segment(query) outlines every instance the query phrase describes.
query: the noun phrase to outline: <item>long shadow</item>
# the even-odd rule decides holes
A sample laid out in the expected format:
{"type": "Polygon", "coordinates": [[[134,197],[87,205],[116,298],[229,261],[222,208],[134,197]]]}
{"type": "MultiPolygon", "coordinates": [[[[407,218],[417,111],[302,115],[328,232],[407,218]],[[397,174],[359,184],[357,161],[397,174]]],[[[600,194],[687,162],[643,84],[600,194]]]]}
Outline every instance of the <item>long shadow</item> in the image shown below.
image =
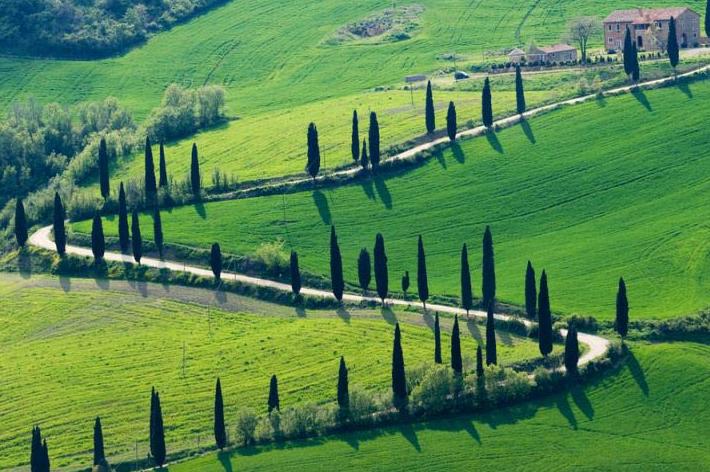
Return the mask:
{"type": "Polygon", "coordinates": [[[315,204],[317,208],[321,219],[324,223],[328,225],[332,224],[332,218],[327,199],[323,193],[319,190],[315,190],[312,195],[315,204]]]}
{"type": "Polygon", "coordinates": [[[465,163],[465,154],[463,150],[458,142],[454,142],[451,144],[451,148],[454,158],[458,163],[463,164],[465,163]]]}
{"type": "Polygon", "coordinates": [[[411,424],[407,423],[401,425],[399,429],[401,433],[410,444],[415,448],[417,452],[421,452],[421,448],[416,432],[411,424]]]}
{"type": "Polygon", "coordinates": [[[512,337],[511,337],[509,332],[508,331],[500,330],[496,330],[496,334],[498,339],[500,340],[503,345],[507,346],[511,346],[513,343],[512,337]]]}
{"type": "Polygon", "coordinates": [[[435,157],[437,162],[440,164],[443,169],[447,169],[447,165],[443,153],[439,150],[438,149],[433,152],[434,157],[435,157]]]}
{"type": "Polygon", "coordinates": [[[633,88],[631,92],[638,102],[645,107],[647,111],[653,111],[652,107],[645,94],[640,88],[636,87],[634,88],[633,88]]]}
{"type": "Polygon", "coordinates": [[[605,94],[597,94],[596,96],[595,103],[601,108],[603,108],[607,106],[607,101],[605,96],[603,95],[605,94]]]}
{"type": "Polygon", "coordinates": [[[392,209],[392,197],[385,183],[385,179],[380,176],[376,176],[374,179],[375,187],[380,198],[384,205],[386,209],[392,209]]]}
{"type": "Polygon", "coordinates": [[[474,320],[469,320],[465,323],[471,335],[478,343],[482,343],[482,335],[480,331],[479,326],[474,320]]]}
{"type": "Polygon", "coordinates": [[[361,184],[364,192],[369,200],[375,200],[375,194],[372,179],[368,178],[364,179],[361,184]]]}
{"type": "Polygon", "coordinates": [[[502,145],[497,137],[496,133],[494,131],[490,130],[486,132],[486,138],[492,148],[497,152],[501,154],[505,153],[504,152],[502,145]]]}
{"type": "Polygon", "coordinates": [[[347,323],[350,323],[351,316],[349,312],[342,306],[341,306],[337,308],[336,313],[341,319],[347,323]]]}
{"type": "Polygon", "coordinates": [[[385,306],[381,307],[381,314],[383,318],[388,323],[392,325],[394,325],[397,321],[395,314],[389,306],[385,306]]]}
{"type": "Polygon", "coordinates": [[[214,294],[215,298],[215,299],[219,305],[223,305],[225,304],[227,300],[227,296],[225,291],[218,286],[215,290],[214,294]]]}
{"type": "Polygon", "coordinates": [[[194,205],[194,207],[197,213],[200,217],[202,219],[206,219],[206,210],[204,205],[203,202],[198,200],[194,205]]]}
{"type": "Polygon", "coordinates": [[[218,454],[218,458],[225,472],[233,472],[233,467],[231,461],[231,454],[228,452],[224,451],[220,451],[218,454]]]}
{"type": "Polygon", "coordinates": [[[677,86],[679,90],[685,94],[688,98],[688,99],[692,99],[693,98],[693,94],[687,82],[681,80],[681,81],[678,82],[677,86]]]}
{"type": "Polygon", "coordinates": [[[298,317],[306,317],[306,311],[304,307],[300,306],[296,306],[294,309],[295,312],[298,317]]]}
{"type": "Polygon", "coordinates": [[[67,293],[71,291],[71,280],[69,277],[65,276],[59,276],[59,278],[60,284],[64,292],[67,293]]]}
{"type": "Polygon", "coordinates": [[[433,317],[428,311],[423,314],[423,319],[430,330],[433,330],[435,321],[434,317],[433,317]]]}
{"type": "Polygon", "coordinates": [[[585,390],[581,387],[577,386],[571,389],[571,395],[575,404],[589,420],[592,420],[594,416],[594,409],[586,394],[585,390]]]}
{"type": "Polygon", "coordinates": [[[645,375],[642,368],[631,350],[627,350],[628,356],[627,360],[627,364],[632,375],[645,397],[649,395],[649,387],[647,383],[645,375]]]}
{"type": "Polygon", "coordinates": [[[521,127],[523,130],[525,135],[531,144],[536,144],[536,139],[534,135],[533,131],[528,121],[529,120],[521,120],[520,123],[521,127]]]}
{"type": "Polygon", "coordinates": [[[18,257],[18,266],[21,277],[27,279],[31,278],[32,272],[32,264],[31,255],[24,248],[20,250],[18,257]]]}
{"type": "Polygon", "coordinates": [[[556,399],[556,405],[561,414],[565,417],[569,424],[572,429],[577,430],[577,421],[571,408],[567,398],[567,394],[559,394],[556,399]]]}

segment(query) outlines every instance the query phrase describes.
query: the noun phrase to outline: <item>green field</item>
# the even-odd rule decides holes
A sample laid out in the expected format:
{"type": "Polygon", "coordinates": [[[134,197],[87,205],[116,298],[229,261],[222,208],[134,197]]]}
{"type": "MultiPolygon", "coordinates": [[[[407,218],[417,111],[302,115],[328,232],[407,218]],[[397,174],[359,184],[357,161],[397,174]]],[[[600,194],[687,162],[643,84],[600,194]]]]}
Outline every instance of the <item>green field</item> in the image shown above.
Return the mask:
{"type": "Polygon", "coordinates": [[[560,470],[693,471],[707,470],[710,463],[710,414],[707,408],[707,399],[710,388],[710,346],[690,343],[633,345],[632,356],[621,371],[583,389],[482,415],[383,429],[268,447],[247,449],[219,459],[214,454],[170,467],[170,472],[220,472],[232,470],[424,470],[430,471],[473,470],[512,470],[519,471],[560,470]]]}
{"type": "MultiPolygon", "coordinates": [[[[0,274],[0,323],[4,327],[0,334],[0,402],[3,412],[0,433],[0,470],[26,464],[29,457],[29,439],[32,426],[39,423],[49,442],[53,467],[90,466],[93,417],[102,416],[108,457],[113,461],[134,459],[136,441],[141,458],[147,449],[149,394],[152,385],[160,391],[167,430],[168,450],[174,452],[211,444],[213,392],[216,376],[222,378],[228,423],[232,423],[239,407],[248,406],[265,413],[270,375],[278,374],[282,407],[303,402],[335,401],[339,356],[344,355],[348,363],[351,384],[379,391],[389,389],[393,325],[395,318],[402,322],[403,346],[407,366],[414,367],[433,358],[432,318],[419,315],[354,309],[339,312],[317,311],[298,312],[291,308],[227,294],[222,300],[209,291],[182,287],[82,279],[57,279],[41,276],[24,279],[16,275],[0,274]],[[186,362],[183,377],[183,342],[186,362]]],[[[537,342],[499,331],[499,359],[505,363],[539,356],[537,342]]],[[[464,357],[472,360],[483,328],[474,324],[462,328],[464,357]]],[[[448,347],[451,321],[442,319],[442,344],[448,347]]]]}
{"type": "MultiPolygon", "coordinates": [[[[204,208],[184,207],[162,213],[166,241],[205,247],[217,240],[227,252],[250,254],[262,243],[283,238],[288,249],[297,249],[303,268],[328,275],[327,249],[330,223],[336,225],[348,281],[356,282],[356,257],[361,247],[373,248],[375,233],[383,232],[388,250],[391,286],[395,288],[404,269],[415,273],[417,234],[423,234],[427,251],[430,288],[434,294],[457,294],[460,244],[469,243],[475,280],[480,280],[480,242],[485,224],[491,225],[495,241],[499,299],[522,302],[525,261],[532,260],[539,273],[545,267],[550,275],[552,309],[563,312],[588,314],[607,319],[613,315],[617,277],[624,276],[628,284],[632,318],[659,318],[695,312],[710,305],[710,208],[706,203],[710,184],[710,135],[704,131],[709,114],[710,82],[643,92],[562,109],[490,136],[464,141],[459,148],[446,151],[415,170],[333,189],[206,204],[204,208]]],[[[87,233],[91,222],[79,222],[74,228],[87,233]]],[[[116,223],[105,224],[106,233],[116,234],[116,223]]],[[[143,228],[150,228],[150,220],[144,220],[143,228]]]]}

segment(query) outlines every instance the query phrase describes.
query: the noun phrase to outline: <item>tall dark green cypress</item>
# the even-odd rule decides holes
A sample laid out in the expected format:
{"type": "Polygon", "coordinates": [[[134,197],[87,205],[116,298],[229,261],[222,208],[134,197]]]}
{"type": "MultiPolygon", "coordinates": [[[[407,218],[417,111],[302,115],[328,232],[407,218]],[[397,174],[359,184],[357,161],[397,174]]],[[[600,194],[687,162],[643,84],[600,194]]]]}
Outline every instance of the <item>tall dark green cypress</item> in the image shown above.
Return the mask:
{"type": "Polygon", "coordinates": [[[141,235],[139,217],[137,211],[133,211],[131,221],[131,231],[132,233],[131,238],[134,260],[139,264],[142,257],[142,239],[141,235]]]}
{"type": "Polygon", "coordinates": [[[492,234],[489,226],[486,226],[483,239],[482,260],[482,301],[484,306],[486,307],[495,301],[496,289],[496,282],[495,267],[493,243],[492,234]]]}
{"type": "Polygon", "coordinates": [[[26,216],[23,202],[21,198],[17,198],[16,201],[15,213],[14,226],[14,232],[17,243],[19,247],[24,247],[28,239],[28,232],[26,216]]]}
{"type": "Polygon", "coordinates": [[[568,330],[565,341],[564,364],[568,375],[572,376],[576,376],[578,372],[578,364],[580,356],[577,331],[575,326],[571,325],[568,330]]]}
{"type": "Polygon", "coordinates": [[[462,306],[466,311],[467,317],[468,317],[470,310],[473,306],[473,295],[467,249],[467,245],[464,243],[461,253],[461,262],[460,266],[461,270],[460,274],[461,300],[462,306]]]}
{"type": "Polygon", "coordinates": [[[540,279],[540,289],[538,297],[538,326],[539,348],[542,355],[546,356],[552,351],[553,345],[552,321],[549,297],[547,276],[544,269],[540,279]]]}
{"type": "Polygon", "coordinates": [[[374,268],[377,293],[382,300],[383,306],[388,295],[388,264],[385,247],[384,239],[381,233],[377,233],[375,245],[373,252],[374,256],[374,268]]]}
{"type": "Polygon", "coordinates": [[[105,138],[102,137],[99,144],[98,159],[99,177],[101,194],[104,200],[108,198],[110,194],[109,172],[108,153],[105,138]]]}
{"type": "Polygon", "coordinates": [[[457,374],[462,374],[463,365],[462,360],[461,348],[460,339],[460,331],[459,327],[458,318],[456,314],[455,316],[451,338],[451,367],[453,371],[457,374]]]}
{"type": "Polygon", "coordinates": [[[275,409],[280,412],[280,402],[278,388],[278,381],[276,375],[272,375],[270,382],[268,401],[268,413],[270,413],[275,409]]]}
{"type": "Polygon", "coordinates": [[[627,291],[625,282],[623,278],[619,278],[618,289],[616,297],[616,310],[615,329],[623,339],[627,335],[628,331],[629,313],[629,308],[627,296],[627,291]]]}
{"type": "Polygon", "coordinates": [[[124,253],[128,251],[130,243],[130,239],[126,196],[123,182],[120,183],[119,195],[118,226],[119,242],[121,250],[124,253]]]}
{"type": "Polygon", "coordinates": [[[94,426],[93,443],[93,464],[94,466],[106,464],[105,452],[104,447],[104,441],[101,422],[100,418],[96,417],[94,426]]]}
{"type": "Polygon", "coordinates": [[[676,30],[676,22],[674,17],[670,18],[668,33],[667,45],[666,47],[670,63],[674,70],[674,75],[676,71],[676,67],[679,62],[679,48],[676,30]]]}
{"type": "Polygon", "coordinates": [[[152,401],[153,410],[151,414],[152,432],[150,439],[150,451],[154,462],[158,467],[162,467],[165,463],[166,459],[166,449],[162,411],[159,394],[156,390],[153,402],[152,401]]]}
{"type": "Polygon", "coordinates": [[[51,468],[51,465],[48,450],[48,445],[46,439],[43,439],[42,446],[42,467],[44,472],[50,472],[51,468]]]}
{"type": "Polygon", "coordinates": [[[710,0],[707,0],[706,5],[704,23],[704,27],[706,35],[706,37],[710,37],[710,0]]]}
{"type": "Polygon", "coordinates": [[[399,323],[396,323],[394,337],[392,359],[392,382],[393,402],[395,407],[401,411],[405,411],[408,401],[408,397],[405,372],[405,367],[403,353],[401,343],[401,336],[399,323]]]}
{"type": "Polygon", "coordinates": [[[407,294],[410,286],[410,276],[408,271],[405,271],[403,275],[402,274],[401,285],[402,291],[405,298],[406,299],[407,298],[407,294]]]}
{"type": "Polygon", "coordinates": [[[494,309],[495,305],[492,301],[488,306],[487,311],[486,334],[486,365],[497,365],[497,351],[495,329],[494,309]]]}
{"type": "Polygon", "coordinates": [[[438,364],[443,364],[441,350],[441,338],[439,317],[438,312],[435,314],[434,333],[434,339],[435,343],[434,350],[434,362],[438,364]]]}
{"type": "Polygon", "coordinates": [[[449,138],[452,142],[456,140],[457,128],[457,117],[455,105],[453,101],[450,101],[447,112],[447,134],[449,138]]]}
{"type": "Polygon", "coordinates": [[[640,76],[640,68],[636,43],[634,42],[632,45],[632,58],[631,62],[632,62],[631,66],[632,66],[631,78],[634,83],[638,83],[640,76]]]}
{"type": "Polygon", "coordinates": [[[425,115],[425,121],[427,133],[430,134],[434,133],[436,128],[435,121],[435,113],[432,90],[431,81],[428,81],[427,86],[426,92],[425,115]]]}
{"type": "Polygon", "coordinates": [[[227,445],[227,439],[224,412],[224,403],[223,398],[220,378],[217,378],[215,390],[214,411],[214,431],[215,443],[218,449],[223,450],[227,445]]]}
{"type": "Polygon", "coordinates": [[[192,193],[197,196],[200,194],[201,186],[201,177],[199,163],[198,151],[196,143],[193,143],[192,147],[191,158],[191,167],[190,178],[192,193]]]}
{"type": "Polygon", "coordinates": [[[102,224],[102,220],[97,210],[94,215],[92,223],[91,242],[92,252],[96,261],[100,260],[104,257],[105,251],[105,241],[103,228],[102,224]]]}
{"type": "Polygon", "coordinates": [[[60,195],[56,191],[54,199],[53,223],[54,239],[57,252],[60,256],[64,256],[66,249],[66,235],[65,222],[66,216],[64,207],[62,203],[60,195]]]}
{"type": "Polygon", "coordinates": [[[343,273],[342,258],[334,226],[331,226],[330,245],[330,259],[331,279],[332,291],[337,301],[342,301],[344,289],[344,282],[343,273]]]}
{"type": "Polygon", "coordinates": [[[160,210],[158,205],[156,204],[154,208],[153,219],[153,227],[154,243],[158,251],[160,259],[164,258],[163,257],[164,243],[164,238],[162,228],[162,222],[160,210]]]}
{"type": "Polygon", "coordinates": [[[376,170],[380,163],[380,133],[378,120],[375,112],[370,112],[370,120],[368,132],[369,146],[369,157],[372,169],[376,170]]]}
{"type": "Polygon", "coordinates": [[[216,280],[220,280],[223,266],[223,262],[220,245],[217,243],[213,243],[211,247],[210,256],[210,266],[214,276],[216,280]]]}
{"type": "Polygon", "coordinates": [[[528,317],[533,320],[537,318],[537,311],[536,307],[537,299],[537,295],[535,271],[530,261],[528,259],[525,278],[525,301],[526,313],[528,317]]]}
{"type": "Polygon", "coordinates": [[[418,243],[417,272],[418,297],[423,304],[424,309],[426,310],[426,301],[428,300],[429,296],[428,280],[426,264],[426,258],[423,243],[422,236],[419,234],[418,243]]]}
{"type": "Polygon", "coordinates": [[[290,258],[290,279],[292,291],[293,295],[299,295],[302,287],[301,282],[300,270],[299,265],[298,256],[296,252],[292,250],[290,258]]]}
{"type": "Polygon", "coordinates": [[[320,168],[320,151],[318,139],[318,134],[316,125],[312,122],[308,125],[307,136],[307,159],[306,172],[315,180],[320,168]]]}
{"type": "Polygon", "coordinates": [[[371,262],[369,252],[363,247],[360,251],[358,258],[358,278],[360,287],[364,294],[367,290],[371,282],[371,262]]]}
{"type": "Polygon", "coordinates": [[[30,455],[30,472],[44,472],[42,464],[42,448],[41,431],[39,426],[34,426],[32,430],[31,448],[30,455]]]}
{"type": "Polygon", "coordinates": [[[352,158],[356,162],[359,160],[360,156],[359,126],[357,110],[353,110],[352,123],[351,149],[352,158]]]}
{"type": "Polygon", "coordinates": [[[144,154],[145,156],[145,161],[144,165],[145,174],[144,179],[146,196],[150,199],[154,197],[157,190],[156,185],[154,163],[153,159],[151,142],[149,137],[146,137],[144,154]]]}
{"type": "Polygon", "coordinates": [[[476,375],[479,379],[483,377],[484,373],[483,358],[483,354],[481,345],[480,344],[477,346],[476,357],[476,375]]]}
{"type": "Polygon", "coordinates": [[[369,158],[367,152],[367,143],[365,139],[363,139],[361,155],[360,160],[360,164],[363,169],[363,170],[367,170],[369,165],[369,158]]]}
{"type": "Polygon", "coordinates": [[[152,443],[155,432],[155,406],[156,392],[155,387],[152,387],[151,392],[150,410],[149,427],[149,446],[152,447],[152,443]]]}
{"type": "Polygon", "coordinates": [[[337,390],[337,400],[341,413],[346,413],[349,409],[349,387],[348,370],[343,356],[341,356],[340,360],[337,390]]]}
{"type": "Polygon", "coordinates": [[[491,94],[490,83],[487,77],[484,82],[484,86],[482,92],[482,120],[485,127],[490,128],[493,124],[492,98],[491,94]]]}
{"type": "Polygon", "coordinates": [[[522,75],[520,65],[516,65],[515,85],[516,89],[516,110],[518,114],[522,115],[526,110],[526,103],[524,93],[524,88],[522,75]]]}
{"type": "Polygon", "coordinates": [[[633,48],[633,44],[629,27],[627,26],[626,28],[623,47],[623,60],[624,72],[630,80],[633,69],[633,57],[634,53],[633,48]]]}
{"type": "Polygon", "coordinates": [[[164,145],[161,141],[159,149],[159,187],[167,187],[168,183],[168,178],[166,166],[165,153],[164,149],[164,145]]]}

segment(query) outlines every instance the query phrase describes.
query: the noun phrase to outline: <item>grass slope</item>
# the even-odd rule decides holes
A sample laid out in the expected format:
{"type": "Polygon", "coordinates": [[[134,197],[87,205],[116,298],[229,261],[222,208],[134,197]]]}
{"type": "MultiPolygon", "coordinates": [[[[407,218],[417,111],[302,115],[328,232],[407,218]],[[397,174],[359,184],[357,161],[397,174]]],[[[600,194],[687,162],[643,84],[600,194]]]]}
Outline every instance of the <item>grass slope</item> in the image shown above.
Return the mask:
{"type": "Polygon", "coordinates": [[[633,345],[631,358],[621,371],[588,387],[550,398],[478,416],[384,429],[287,444],[276,447],[253,448],[218,458],[214,455],[171,466],[169,472],[221,472],[225,470],[306,470],[310,469],[367,470],[425,470],[429,471],[472,470],[564,470],[689,471],[706,470],[710,461],[710,415],[706,407],[707,393],[710,388],[710,366],[707,361],[710,347],[691,343],[633,345]]]}
{"type": "MultiPolygon", "coordinates": [[[[224,389],[227,419],[231,424],[239,407],[248,406],[265,411],[270,375],[278,374],[282,407],[308,401],[334,401],[339,357],[344,354],[348,363],[351,384],[377,390],[388,389],[394,317],[402,321],[403,347],[408,367],[433,358],[433,335],[427,324],[433,321],[418,314],[391,313],[363,310],[337,313],[311,310],[300,314],[289,308],[228,294],[216,300],[210,291],[155,285],[130,286],[124,282],[49,278],[37,276],[27,279],[0,273],[0,324],[4,327],[0,334],[0,403],[3,412],[0,430],[0,470],[27,464],[31,426],[39,423],[49,442],[53,467],[73,468],[90,466],[93,417],[101,415],[110,460],[135,458],[135,443],[142,458],[147,452],[149,394],[152,385],[161,392],[169,452],[212,444],[212,407],[215,378],[220,375],[224,389]],[[185,377],[182,372],[183,342],[186,347],[185,377]]],[[[499,359],[509,362],[539,356],[536,342],[499,331],[499,359]]],[[[474,359],[476,342],[483,329],[473,324],[462,330],[465,358],[474,359]]],[[[442,322],[444,352],[448,352],[450,321],[442,322]]]]}
{"type": "MultiPolygon", "coordinates": [[[[695,311],[710,304],[710,209],[706,200],[710,189],[709,136],[704,130],[709,115],[705,104],[710,98],[710,82],[700,82],[687,86],[649,91],[563,109],[484,138],[466,141],[413,171],[335,189],[207,204],[200,208],[184,207],[163,213],[163,227],[167,241],[205,247],[217,240],[227,252],[251,253],[262,243],[280,238],[299,253],[301,264],[311,271],[328,274],[327,250],[330,224],[336,225],[347,279],[356,283],[356,260],[360,247],[372,248],[376,231],[384,233],[389,259],[391,287],[396,287],[403,270],[416,271],[416,236],[422,233],[426,247],[431,291],[436,294],[458,294],[459,251],[463,242],[469,244],[475,280],[480,280],[480,246],[484,225],[491,224],[495,242],[499,298],[522,302],[525,262],[531,258],[539,274],[544,267],[549,272],[553,310],[613,317],[617,278],[623,275],[628,283],[632,317],[666,317],[695,311]]],[[[90,222],[79,222],[75,229],[89,232],[90,222]]],[[[115,235],[116,224],[108,221],[104,230],[115,235]]],[[[144,219],[143,228],[151,228],[151,221],[144,219]]]]}

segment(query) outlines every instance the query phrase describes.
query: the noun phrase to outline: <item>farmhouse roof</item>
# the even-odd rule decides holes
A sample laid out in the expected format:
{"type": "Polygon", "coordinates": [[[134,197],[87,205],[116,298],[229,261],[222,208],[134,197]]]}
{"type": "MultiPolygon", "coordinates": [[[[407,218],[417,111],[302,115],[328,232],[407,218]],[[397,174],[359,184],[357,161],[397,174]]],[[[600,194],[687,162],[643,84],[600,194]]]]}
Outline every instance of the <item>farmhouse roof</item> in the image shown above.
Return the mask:
{"type": "Polygon", "coordinates": [[[542,50],[545,53],[549,54],[553,53],[571,51],[575,51],[576,48],[567,44],[562,44],[555,44],[557,45],[539,47],[538,49],[542,50]]]}
{"type": "Polygon", "coordinates": [[[519,48],[515,48],[507,54],[509,55],[507,56],[524,56],[525,54],[525,52],[519,48]]]}
{"type": "Polygon", "coordinates": [[[635,8],[637,9],[618,10],[614,11],[605,18],[604,23],[629,23],[644,24],[651,21],[670,20],[670,17],[677,17],[687,11],[693,11],[686,7],[671,7],[669,8],[647,9],[635,8]]]}

